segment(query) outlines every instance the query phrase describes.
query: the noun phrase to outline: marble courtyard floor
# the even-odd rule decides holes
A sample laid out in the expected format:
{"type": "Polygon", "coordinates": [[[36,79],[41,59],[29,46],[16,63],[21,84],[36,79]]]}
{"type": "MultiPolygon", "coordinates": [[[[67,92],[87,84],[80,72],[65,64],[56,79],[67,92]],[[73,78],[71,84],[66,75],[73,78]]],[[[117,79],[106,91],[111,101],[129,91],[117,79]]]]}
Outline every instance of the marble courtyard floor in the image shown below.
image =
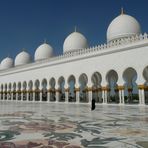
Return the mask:
{"type": "Polygon", "coordinates": [[[30,103],[0,102],[0,148],[100,148],[104,148],[108,147],[113,148],[139,148],[143,147],[148,148],[148,106],[144,107],[136,106],[128,106],[106,105],[97,105],[96,110],[92,111],[90,109],[90,105],[86,104],[79,104],[39,103],[30,103]]]}

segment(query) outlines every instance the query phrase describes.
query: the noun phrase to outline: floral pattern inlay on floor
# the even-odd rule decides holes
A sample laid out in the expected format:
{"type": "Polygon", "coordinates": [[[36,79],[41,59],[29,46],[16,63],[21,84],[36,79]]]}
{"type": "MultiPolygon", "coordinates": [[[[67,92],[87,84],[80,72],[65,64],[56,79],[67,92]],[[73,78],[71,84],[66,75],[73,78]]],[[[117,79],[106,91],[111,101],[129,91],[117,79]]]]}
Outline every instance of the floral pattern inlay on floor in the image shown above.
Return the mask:
{"type": "Polygon", "coordinates": [[[127,147],[133,148],[148,147],[148,107],[133,106],[97,105],[96,110],[92,111],[90,109],[90,105],[86,104],[64,104],[53,103],[49,104],[45,103],[30,103],[0,102],[0,148],[87,148],[110,147],[114,148],[127,147]]]}

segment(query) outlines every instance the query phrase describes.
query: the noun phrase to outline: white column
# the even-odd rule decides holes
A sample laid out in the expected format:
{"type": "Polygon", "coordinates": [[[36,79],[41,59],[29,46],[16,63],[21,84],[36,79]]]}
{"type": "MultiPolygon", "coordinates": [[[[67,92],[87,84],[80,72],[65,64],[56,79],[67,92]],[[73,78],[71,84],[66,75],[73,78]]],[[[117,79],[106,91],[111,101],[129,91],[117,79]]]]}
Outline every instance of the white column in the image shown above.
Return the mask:
{"type": "Polygon", "coordinates": [[[13,100],[13,89],[11,92],[11,100],[13,100]]]}
{"type": "Polygon", "coordinates": [[[90,88],[92,87],[88,88],[88,96],[89,98],[88,103],[91,103],[92,99],[92,88],[90,88]]]}
{"type": "Polygon", "coordinates": [[[59,102],[59,92],[57,88],[56,91],[56,102],[59,102]]]}
{"type": "Polygon", "coordinates": [[[124,97],[124,89],[122,89],[121,92],[122,100],[122,104],[125,104],[124,97]]]}
{"type": "Polygon", "coordinates": [[[142,100],[141,101],[144,106],[145,102],[145,96],[144,89],[142,89],[141,92],[141,98],[142,100]]]}
{"type": "Polygon", "coordinates": [[[7,91],[6,98],[7,96],[7,100],[9,100],[9,93],[8,92],[10,91],[7,91]]]}
{"type": "Polygon", "coordinates": [[[5,91],[3,91],[3,100],[5,100],[5,91]]]}
{"type": "Polygon", "coordinates": [[[105,97],[105,104],[107,104],[107,93],[108,95],[107,90],[104,91],[105,97]]]}
{"type": "Polygon", "coordinates": [[[140,106],[142,103],[142,98],[141,93],[141,89],[138,89],[139,101],[140,106]]]}
{"type": "Polygon", "coordinates": [[[102,96],[103,102],[102,102],[104,105],[105,101],[105,94],[103,89],[102,91],[102,96]]]}
{"type": "Polygon", "coordinates": [[[23,88],[21,91],[21,101],[23,101],[23,88]]]}
{"type": "Polygon", "coordinates": [[[47,85],[47,102],[50,102],[50,86],[48,82],[47,85]]]}
{"type": "Polygon", "coordinates": [[[122,104],[122,90],[119,90],[119,104],[122,104]]]}
{"type": "Polygon", "coordinates": [[[80,101],[80,89],[78,88],[76,88],[76,103],[79,103],[80,101]]]}
{"type": "Polygon", "coordinates": [[[35,102],[35,89],[37,88],[33,87],[32,90],[33,91],[32,94],[32,101],[35,102]]]}
{"type": "Polygon", "coordinates": [[[122,104],[123,106],[124,102],[124,91],[125,90],[121,89],[119,91],[119,104],[122,104]]]}
{"type": "Polygon", "coordinates": [[[26,89],[26,100],[28,103],[29,99],[29,93],[27,87],[26,89]]]}
{"type": "Polygon", "coordinates": [[[42,102],[42,88],[40,88],[39,92],[40,90],[39,95],[39,102],[42,102]]]}
{"type": "Polygon", "coordinates": [[[103,89],[102,92],[103,104],[107,104],[107,90],[103,89]]]}
{"type": "Polygon", "coordinates": [[[139,91],[139,105],[144,105],[145,103],[145,99],[144,88],[140,87],[142,88],[139,88],[138,93],[139,91]]]}
{"type": "Polygon", "coordinates": [[[50,89],[51,88],[47,89],[47,102],[50,102],[50,89]]]}
{"type": "Polygon", "coordinates": [[[65,89],[65,103],[68,103],[69,99],[68,101],[69,97],[68,99],[69,95],[68,89],[65,89]]]}

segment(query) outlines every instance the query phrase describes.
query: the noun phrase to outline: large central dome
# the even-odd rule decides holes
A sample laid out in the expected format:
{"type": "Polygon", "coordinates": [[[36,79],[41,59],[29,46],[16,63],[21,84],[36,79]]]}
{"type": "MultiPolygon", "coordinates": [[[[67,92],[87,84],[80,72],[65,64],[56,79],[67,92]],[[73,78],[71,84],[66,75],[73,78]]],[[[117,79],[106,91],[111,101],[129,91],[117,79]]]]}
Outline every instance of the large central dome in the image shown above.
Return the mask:
{"type": "Polygon", "coordinates": [[[122,12],[122,14],[115,18],[110,24],[107,30],[107,40],[108,42],[122,38],[124,38],[139,34],[141,33],[141,28],[139,22],[133,17],[129,15],[123,14],[122,12]]]}
{"type": "Polygon", "coordinates": [[[75,31],[76,32],[71,33],[65,40],[63,46],[64,53],[65,52],[67,52],[79,49],[83,49],[88,47],[87,38],[86,40],[85,36],[80,33],[75,31]]]}

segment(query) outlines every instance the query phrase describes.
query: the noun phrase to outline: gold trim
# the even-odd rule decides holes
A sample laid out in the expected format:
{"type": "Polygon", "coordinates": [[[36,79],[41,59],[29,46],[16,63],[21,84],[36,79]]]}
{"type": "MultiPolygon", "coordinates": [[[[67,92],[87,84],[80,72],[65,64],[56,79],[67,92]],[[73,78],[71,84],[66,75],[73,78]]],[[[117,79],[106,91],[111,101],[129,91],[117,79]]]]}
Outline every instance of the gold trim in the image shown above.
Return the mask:
{"type": "Polygon", "coordinates": [[[124,86],[118,86],[118,88],[117,86],[118,90],[124,90],[124,86]]]}
{"type": "Polygon", "coordinates": [[[138,89],[145,89],[147,87],[145,86],[142,84],[143,85],[138,85],[138,89]]]}
{"type": "Polygon", "coordinates": [[[75,91],[80,91],[80,88],[75,88],[75,91]]]}
{"type": "Polygon", "coordinates": [[[69,92],[69,88],[65,88],[65,92],[69,92]]]}
{"type": "Polygon", "coordinates": [[[92,87],[88,87],[87,89],[86,87],[86,91],[92,91],[93,90],[92,87]]]}

